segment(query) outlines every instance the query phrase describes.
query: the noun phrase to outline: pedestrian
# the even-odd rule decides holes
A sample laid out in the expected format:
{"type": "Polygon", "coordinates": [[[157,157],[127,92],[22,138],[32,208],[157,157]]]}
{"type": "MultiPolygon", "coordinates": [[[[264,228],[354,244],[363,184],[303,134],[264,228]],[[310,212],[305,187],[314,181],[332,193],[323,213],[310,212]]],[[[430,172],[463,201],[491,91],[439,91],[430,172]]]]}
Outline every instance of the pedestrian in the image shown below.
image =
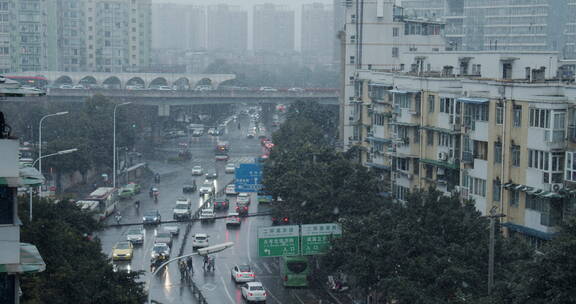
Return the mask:
{"type": "Polygon", "coordinates": [[[187,256],[186,262],[188,270],[192,275],[194,273],[192,257],[190,255],[188,258],[187,256]]]}

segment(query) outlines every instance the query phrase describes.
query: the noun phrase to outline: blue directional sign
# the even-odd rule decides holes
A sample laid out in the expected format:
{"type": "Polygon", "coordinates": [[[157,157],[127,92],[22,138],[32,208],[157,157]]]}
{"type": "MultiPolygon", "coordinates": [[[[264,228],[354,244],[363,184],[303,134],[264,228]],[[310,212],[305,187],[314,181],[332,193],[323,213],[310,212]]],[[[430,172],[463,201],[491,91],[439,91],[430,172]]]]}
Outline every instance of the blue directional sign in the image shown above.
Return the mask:
{"type": "Polygon", "coordinates": [[[239,168],[235,169],[235,184],[236,192],[255,192],[259,191],[262,187],[262,166],[259,164],[240,164],[239,168]]]}

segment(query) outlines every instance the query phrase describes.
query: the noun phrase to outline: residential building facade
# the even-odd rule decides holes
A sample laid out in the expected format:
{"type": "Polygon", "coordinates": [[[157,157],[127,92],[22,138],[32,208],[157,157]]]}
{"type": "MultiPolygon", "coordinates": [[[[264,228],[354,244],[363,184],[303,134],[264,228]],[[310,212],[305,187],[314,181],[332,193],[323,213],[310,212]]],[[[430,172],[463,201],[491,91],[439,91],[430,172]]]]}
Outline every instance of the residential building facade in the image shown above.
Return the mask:
{"type": "Polygon", "coordinates": [[[248,25],[248,17],[247,12],[239,6],[234,6],[223,4],[208,6],[207,9],[207,48],[210,50],[226,50],[245,51],[247,48],[248,35],[247,37],[248,25]]]}
{"type": "Polygon", "coordinates": [[[295,45],[295,16],[294,11],[285,6],[266,3],[267,4],[254,5],[253,12],[253,49],[256,51],[265,51],[288,52],[294,51],[295,45]]]}
{"type": "Polygon", "coordinates": [[[199,50],[206,48],[206,16],[205,7],[189,5],[169,3],[156,3],[152,5],[152,49],[159,49],[199,50]]]}

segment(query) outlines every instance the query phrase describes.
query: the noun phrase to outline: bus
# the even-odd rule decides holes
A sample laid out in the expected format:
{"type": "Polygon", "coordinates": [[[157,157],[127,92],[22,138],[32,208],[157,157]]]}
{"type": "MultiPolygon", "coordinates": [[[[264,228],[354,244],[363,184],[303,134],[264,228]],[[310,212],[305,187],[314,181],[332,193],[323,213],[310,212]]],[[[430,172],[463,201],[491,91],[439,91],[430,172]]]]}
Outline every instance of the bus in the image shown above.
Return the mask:
{"type": "Polygon", "coordinates": [[[101,213],[99,210],[99,203],[98,201],[88,200],[79,200],[81,201],[76,201],[76,205],[83,211],[89,212],[94,214],[94,218],[97,222],[101,220],[101,213]]]}
{"type": "Polygon", "coordinates": [[[5,76],[5,78],[10,79],[16,81],[20,83],[20,85],[25,86],[34,87],[40,89],[46,89],[48,82],[47,78],[40,76],[5,76]]]}
{"type": "Polygon", "coordinates": [[[280,263],[280,272],[283,284],[283,286],[288,287],[308,287],[311,273],[310,267],[310,263],[308,257],[304,256],[284,256],[279,259],[280,263]]]}
{"type": "Polygon", "coordinates": [[[115,212],[118,206],[118,199],[114,188],[110,187],[100,187],[91,193],[84,201],[98,201],[98,208],[97,213],[99,214],[98,219],[103,220],[108,216],[115,212]]]}
{"type": "Polygon", "coordinates": [[[263,189],[262,189],[257,192],[257,199],[258,203],[268,203],[272,202],[273,198],[272,196],[263,189]]]}

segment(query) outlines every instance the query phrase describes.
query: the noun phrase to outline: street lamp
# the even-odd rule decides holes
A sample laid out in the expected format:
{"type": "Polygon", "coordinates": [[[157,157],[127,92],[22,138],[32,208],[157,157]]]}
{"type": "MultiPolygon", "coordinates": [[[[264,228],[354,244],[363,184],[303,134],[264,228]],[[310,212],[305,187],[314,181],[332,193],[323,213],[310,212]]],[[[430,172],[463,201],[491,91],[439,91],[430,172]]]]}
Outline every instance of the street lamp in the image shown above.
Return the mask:
{"type": "MultiPolygon", "coordinates": [[[[72,153],[78,151],[78,148],[73,148],[75,149],[71,149],[63,150],[50,154],[43,156],[40,157],[33,162],[32,167],[34,167],[37,162],[41,161],[41,159],[57,155],[62,155],[72,153]]],[[[30,223],[32,220],[32,193],[32,187],[29,187],[29,197],[30,195],[29,202],[29,215],[30,223]]],[[[40,193],[40,192],[41,191],[37,192],[40,193]]]]}
{"type": "Polygon", "coordinates": [[[116,188],[116,111],[119,106],[121,106],[131,104],[131,102],[125,102],[123,103],[117,104],[114,106],[113,115],[113,188],[116,188]]]}
{"type": "Polygon", "coordinates": [[[40,119],[39,126],[39,136],[38,155],[39,165],[38,169],[41,174],[42,174],[42,164],[41,159],[43,158],[42,155],[42,124],[43,120],[49,117],[65,115],[69,113],[68,111],[64,111],[62,112],[58,112],[53,114],[49,114],[44,116],[40,119]]]}
{"type": "Polygon", "coordinates": [[[235,244],[232,242],[227,242],[211,246],[197,249],[197,252],[190,254],[183,255],[169,260],[161,265],[152,273],[148,279],[148,299],[146,303],[151,304],[151,283],[152,283],[151,279],[156,276],[159,271],[170,263],[178,260],[192,256],[199,255],[204,256],[222,251],[229,248],[235,244]]]}

